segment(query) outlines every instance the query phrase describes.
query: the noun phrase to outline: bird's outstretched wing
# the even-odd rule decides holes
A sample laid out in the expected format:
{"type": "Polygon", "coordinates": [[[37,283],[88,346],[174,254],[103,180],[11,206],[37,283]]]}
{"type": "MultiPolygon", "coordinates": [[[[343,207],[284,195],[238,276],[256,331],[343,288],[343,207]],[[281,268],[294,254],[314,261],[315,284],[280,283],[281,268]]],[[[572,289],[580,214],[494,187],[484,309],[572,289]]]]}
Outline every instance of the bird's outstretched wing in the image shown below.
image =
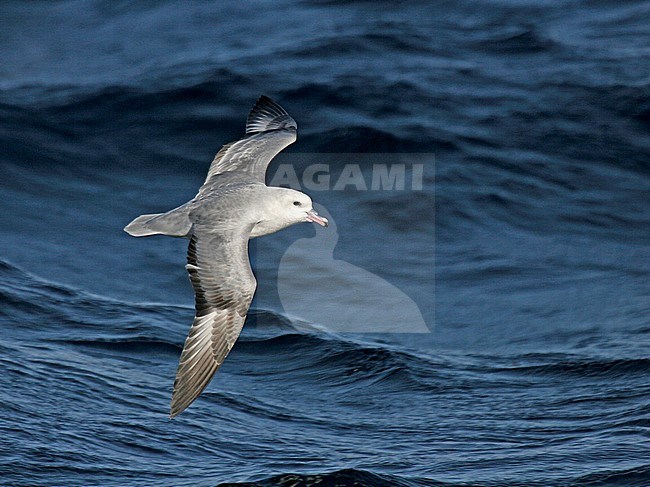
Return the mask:
{"type": "Polygon", "coordinates": [[[246,125],[246,135],[240,140],[224,145],[215,157],[211,165],[205,182],[199,190],[199,194],[230,184],[241,183],[265,183],[265,174],[270,161],[281,151],[296,140],[297,125],[294,119],[280,106],[265,96],[261,96],[249,114],[246,125]]]}
{"type": "Polygon", "coordinates": [[[203,391],[233,346],[240,333],[256,287],[256,282],[250,266],[248,255],[248,238],[241,232],[213,232],[200,225],[195,227],[188,249],[187,268],[195,294],[196,315],[183,349],[177,371],[171,403],[171,418],[175,417],[190,405],[203,391]]]}

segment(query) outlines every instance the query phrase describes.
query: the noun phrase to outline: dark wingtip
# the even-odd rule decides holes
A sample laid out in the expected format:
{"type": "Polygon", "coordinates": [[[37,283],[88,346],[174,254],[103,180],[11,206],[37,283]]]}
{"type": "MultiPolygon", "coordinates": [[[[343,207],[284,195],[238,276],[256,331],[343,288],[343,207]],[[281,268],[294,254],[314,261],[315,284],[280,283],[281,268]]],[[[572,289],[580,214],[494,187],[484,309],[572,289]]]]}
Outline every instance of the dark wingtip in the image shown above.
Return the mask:
{"type": "Polygon", "coordinates": [[[259,104],[264,104],[269,103],[275,105],[277,105],[270,97],[264,94],[262,94],[258,99],[256,103],[256,105],[259,104]]]}
{"type": "Polygon", "coordinates": [[[290,128],[297,129],[297,125],[295,121],[288,113],[288,112],[266,95],[263,94],[259,97],[248,116],[246,126],[246,134],[285,128],[290,128]]]}
{"type": "Polygon", "coordinates": [[[258,110],[264,108],[271,108],[276,110],[280,113],[286,113],[286,111],[278,104],[272,100],[268,95],[262,94],[257,100],[255,104],[252,109],[252,111],[258,110]]]}

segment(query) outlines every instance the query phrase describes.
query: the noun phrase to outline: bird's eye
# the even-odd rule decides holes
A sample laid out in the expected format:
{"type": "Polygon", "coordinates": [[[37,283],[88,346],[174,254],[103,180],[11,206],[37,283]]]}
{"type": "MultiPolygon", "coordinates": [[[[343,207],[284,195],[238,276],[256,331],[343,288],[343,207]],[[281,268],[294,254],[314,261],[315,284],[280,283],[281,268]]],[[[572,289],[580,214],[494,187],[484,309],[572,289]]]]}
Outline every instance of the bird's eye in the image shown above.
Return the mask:
{"type": "Polygon", "coordinates": [[[295,206],[301,206],[301,203],[298,201],[294,201],[293,204],[295,206]]]}

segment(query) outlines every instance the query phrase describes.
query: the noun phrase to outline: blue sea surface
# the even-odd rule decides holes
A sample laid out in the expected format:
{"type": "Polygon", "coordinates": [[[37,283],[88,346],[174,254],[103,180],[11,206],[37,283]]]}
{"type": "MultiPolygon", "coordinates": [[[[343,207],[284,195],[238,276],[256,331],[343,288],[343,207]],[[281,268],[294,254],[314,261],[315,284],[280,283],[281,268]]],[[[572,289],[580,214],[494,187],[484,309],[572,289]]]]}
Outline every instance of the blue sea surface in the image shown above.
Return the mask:
{"type": "MultiPolygon", "coordinates": [[[[421,486],[650,485],[650,2],[612,0],[405,2],[330,1],[228,2],[7,1],[0,4],[0,375],[0,483],[13,486],[260,485],[421,486]],[[130,237],[121,229],[139,214],[166,211],[194,197],[218,148],[242,135],[246,114],[263,92],[282,104],[299,124],[298,140],[270,165],[269,178],[287,163],[301,176],[311,163],[327,163],[333,185],[348,165],[358,165],[368,187],[307,191],[337,225],[331,253],[310,271],[318,287],[303,289],[317,318],[301,322],[281,297],[282,258],[300,241],[304,259],[322,249],[314,226],[300,225],[251,242],[251,261],[260,286],[242,336],[204,394],[178,418],[168,419],[173,380],[181,348],[193,317],[193,295],[184,267],[187,240],[130,237]],[[412,316],[394,324],[401,333],[350,333],[338,326],[336,308],[342,289],[354,297],[363,286],[363,275],[401,292],[419,311],[429,333],[413,333],[412,316]],[[423,163],[422,189],[373,190],[370,183],[377,163],[394,161],[423,163]],[[336,265],[366,273],[326,273],[336,265]]],[[[360,305],[359,321],[376,319],[376,308],[360,305]]]]}

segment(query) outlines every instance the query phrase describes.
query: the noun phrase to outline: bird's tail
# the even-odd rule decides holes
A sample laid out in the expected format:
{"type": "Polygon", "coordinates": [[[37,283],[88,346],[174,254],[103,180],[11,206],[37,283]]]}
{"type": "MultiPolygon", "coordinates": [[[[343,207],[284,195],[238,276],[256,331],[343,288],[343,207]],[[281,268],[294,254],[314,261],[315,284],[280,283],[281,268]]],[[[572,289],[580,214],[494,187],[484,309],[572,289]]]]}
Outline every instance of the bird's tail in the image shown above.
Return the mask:
{"type": "Polygon", "coordinates": [[[176,237],[186,237],[190,234],[192,226],[188,216],[189,210],[184,205],[166,213],[150,214],[142,215],[136,218],[123,229],[132,236],[138,237],[156,235],[164,235],[176,237]]]}

